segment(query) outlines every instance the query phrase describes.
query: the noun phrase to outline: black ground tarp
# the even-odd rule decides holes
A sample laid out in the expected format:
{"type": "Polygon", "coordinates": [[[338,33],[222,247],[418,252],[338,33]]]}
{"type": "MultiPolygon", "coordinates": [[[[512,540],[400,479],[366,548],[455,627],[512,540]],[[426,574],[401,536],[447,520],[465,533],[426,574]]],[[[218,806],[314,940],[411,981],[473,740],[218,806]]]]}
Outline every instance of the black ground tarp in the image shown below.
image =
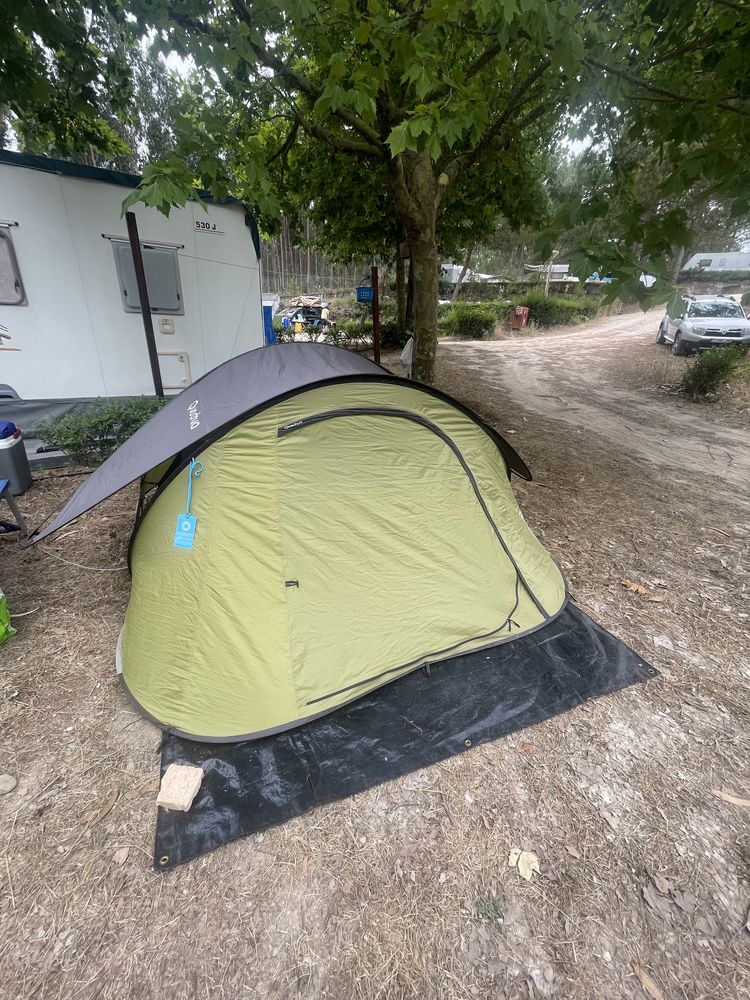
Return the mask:
{"type": "Polygon", "coordinates": [[[205,744],[166,735],[162,750],[162,773],[171,762],[194,764],[207,772],[189,813],[158,810],[154,864],[158,870],[166,870],[231,841],[285,821],[319,805],[335,801],[544,720],[587,701],[655,676],[655,669],[575,606],[569,605],[558,618],[534,634],[494,648],[472,652],[433,666],[429,675],[419,669],[357,701],[300,728],[260,740],[235,744],[205,744]]]}

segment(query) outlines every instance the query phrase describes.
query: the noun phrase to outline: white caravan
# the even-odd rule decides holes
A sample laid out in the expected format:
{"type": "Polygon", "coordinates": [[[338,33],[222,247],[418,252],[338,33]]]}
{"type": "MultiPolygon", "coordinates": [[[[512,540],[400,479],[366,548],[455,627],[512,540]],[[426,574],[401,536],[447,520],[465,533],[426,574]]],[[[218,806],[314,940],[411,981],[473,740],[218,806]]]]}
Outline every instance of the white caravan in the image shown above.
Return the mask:
{"type": "Polygon", "coordinates": [[[722,271],[734,270],[741,271],[750,271],[750,252],[730,252],[711,251],[693,254],[682,266],[683,271],[699,270],[722,271]]]}
{"type": "MultiPolygon", "coordinates": [[[[7,151],[0,152],[0,412],[21,416],[24,401],[50,401],[47,412],[58,410],[62,401],[154,394],[154,384],[122,202],[140,178],[124,173],[7,151]]],[[[239,202],[193,204],[164,217],[154,209],[135,206],[162,381],[167,394],[177,392],[221,362],[264,344],[258,234],[252,217],[239,202]]],[[[40,415],[42,406],[28,407],[40,415]]]]}

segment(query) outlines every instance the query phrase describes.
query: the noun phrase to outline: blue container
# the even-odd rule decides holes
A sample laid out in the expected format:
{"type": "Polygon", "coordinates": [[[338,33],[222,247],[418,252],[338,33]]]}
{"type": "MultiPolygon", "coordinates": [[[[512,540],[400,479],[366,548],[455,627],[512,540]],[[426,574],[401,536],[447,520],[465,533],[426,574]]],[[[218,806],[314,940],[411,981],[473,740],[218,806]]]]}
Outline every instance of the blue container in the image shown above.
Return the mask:
{"type": "Polygon", "coordinates": [[[372,303],[373,299],[373,288],[370,286],[356,286],[356,296],[357,302],[364,303],[372,303]]]}

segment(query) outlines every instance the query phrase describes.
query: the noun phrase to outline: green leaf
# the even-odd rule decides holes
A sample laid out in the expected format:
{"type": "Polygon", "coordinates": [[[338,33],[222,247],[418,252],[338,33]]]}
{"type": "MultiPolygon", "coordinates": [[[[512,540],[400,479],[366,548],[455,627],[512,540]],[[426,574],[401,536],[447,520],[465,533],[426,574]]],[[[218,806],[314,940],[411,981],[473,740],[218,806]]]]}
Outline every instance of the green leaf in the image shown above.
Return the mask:
{"type": "Polygon", "coordinates": [[[360,45],[365,45],[368,41],[370,36],[371,28],[368,21],[362,20],[356,25],[354,32],[354,40],[360,45]]]}
{"type": "Polygon", "coordinates": [[[408,123],[401,123],[392,129],[386,141],[390,148],[393,158],[407,149],[409,142],[409,138],[407,130],[408,123]]]}

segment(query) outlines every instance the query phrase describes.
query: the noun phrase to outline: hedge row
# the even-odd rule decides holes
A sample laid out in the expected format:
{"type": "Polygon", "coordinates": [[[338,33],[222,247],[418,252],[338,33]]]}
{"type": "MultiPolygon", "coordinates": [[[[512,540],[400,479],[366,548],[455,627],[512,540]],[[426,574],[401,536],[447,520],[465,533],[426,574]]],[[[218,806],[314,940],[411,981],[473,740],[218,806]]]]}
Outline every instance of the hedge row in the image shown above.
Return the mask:
{"type": "Polygon", "coordinates": [[[40,425],[38,432],[40,439],[47,445],[64,451],[76,462],[86,465],[98,465],[107,458],[167,402],[165,398],[145,397],[123,399],[101,400],[89,406],[80,406],[62,415],[49,418],[40,425]]]}
{"type": "Polygon", "coordinates": [[[678,282],[686,282],[716,284],[746,282],[750,281],[750,269],[731,270],[691,269],[681,271],[678,277],[678,282]]]}
{"type": "MultiPolygon", "coordinates": [[[[512,299],[496,300],[479,303],[458,302],[454,303],[440,303],[438,307],[438,330],[440,336],[468,339],[482,339],[490,337],[498,323],[507,323],[515,304],[529,307],[529,322],[540,327],[580,324],[597,316],[602,308],[598,300],[592,297],[564,297],[559,295],[547,296],[542,291],[533,291],[512,299]]],[[[336,310],[334,330],[325,337],[341,345],[362,347],[371,340],[372,334],[371,315],[360,307],[359,318],[350,318],[336,310]]],[[[381,344],[386,349],[396,349],[404,346],[409,334],[399,334],[395,313],[395,301],[384,300],[381,310],[381,344]]],[[[279,339],[290,339],[282,330],[279,318],[273,321],[279,339]]]]}
{"type": "Polygon", "coordinates": [[[529,308],[529,322],[542,327],[580,324],[595,317],[601,311],[601,306],[594,298],[567,298],[559,296],[546,296],[541,292],[532,292],[513,301],[496,301],[477,304],[462,303],[442,304],[439,308],[439,332],[441,336],[477,339],[487,338],[492,334],[496,325],[507,321],[514,306],[519,304],[529,308]]]}

